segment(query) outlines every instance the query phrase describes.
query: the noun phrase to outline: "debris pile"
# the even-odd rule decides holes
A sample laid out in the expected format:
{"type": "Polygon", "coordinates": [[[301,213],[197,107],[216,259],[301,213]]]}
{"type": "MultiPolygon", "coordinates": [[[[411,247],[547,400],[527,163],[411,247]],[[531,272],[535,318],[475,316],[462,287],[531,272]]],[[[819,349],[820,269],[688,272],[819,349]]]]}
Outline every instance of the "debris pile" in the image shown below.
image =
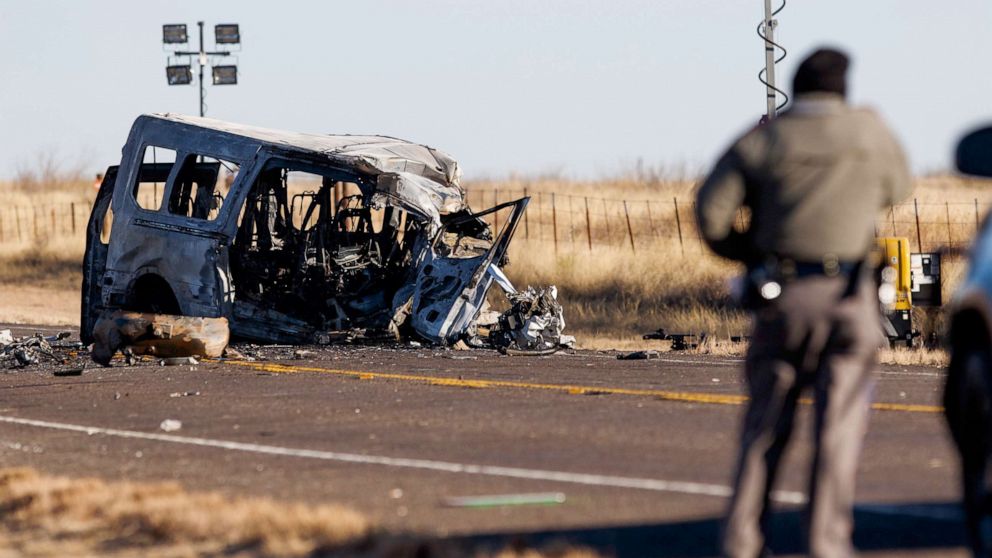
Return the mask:
{"type": "Polygon", "coordinates": [[[557,287],[553,286],[537,289],[529,287],[525,290],[508,293],[507,297],[511,304],[511,308],[499,316],[497,325],[490,333],[490,340],[497,349],[506,354],[521,353],[534,353],[543,354],[552,353],[564,347],[572,347],[576,341],[573,336],[561,334],[565,326],[562,307],[557,300],[557,287]]]}
{"type": "Polygon", "coordinates": [[[643,340],[670,340],[672,343],[671,350],[676,351],[692,350],[697,349],[707,340],[707,333],[703,332],[698,334],[692,333],[669,333],[663,328],[650,333],[643,335],[643,340]]]}
{"type": "Polygon", "coordinates": [[[95,324],[93,333],[94,341],[92,360],[107,367],[115,353],[120,349],[133,355],[149,355],[162,358],[165,365],[198,364],[192,357],[220,357],[229,341],[228,322],[226,318],[208,318],[177,316],[160,314],[117,311],[104,313],[95,324]]]}
{"type": "Polygon", "coordinates": [[[657,350],[644,350],[642,351],[638,351],[623,353],[617,355],[617,360],[642,360],[657,359],[661,357],[657,350]]]}
{"type": "Polygon", "coordinates": [[[57,353],[55,349],[78,349],[82,344],[64,342],[71,334],[67,332],[62,332],[52,336],[43,336],[40,332],[30,336],[18,338],[13,337],[10,330],[1,330],[0,335],[0,365],[10,369],[20,369],[31,365],[38,364],[44,360],[64,365],[65,359],[57,353]]]}
{"type": "Polygon", "coordinates": [[[174,419],[166,419],[161,422],[159,427],[162,431],[169,432],[179,431],[182,427],[182,422],[178,420],[174,419]]]}

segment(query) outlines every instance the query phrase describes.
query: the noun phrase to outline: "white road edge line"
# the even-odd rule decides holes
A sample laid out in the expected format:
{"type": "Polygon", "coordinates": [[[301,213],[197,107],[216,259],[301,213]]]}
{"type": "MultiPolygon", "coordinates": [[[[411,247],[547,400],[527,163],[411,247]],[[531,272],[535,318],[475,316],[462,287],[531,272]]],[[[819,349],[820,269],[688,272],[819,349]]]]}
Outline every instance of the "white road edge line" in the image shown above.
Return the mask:
{"type": "Polygon", "coordinates": [[[661,362],[671,363],[690,364],[706,366],[731,366],[735,367],[745,362],[743,359],[727,359],[707,361],[697,360],[693,360],[673,358],[660,357],[656,359],[651,359],[661,362]]]}
{"type": "MultiPolygon", "coordinates": [[[[0,415],[0,422],[5,423],[98,435],[172,443],[272,455],[417,469],[432,471],[558,482],[591,486],[622,488],[718,497],[726,498],[731,496],[733,490],[729,486],[703,483],[579,473],[489,465],[469,464],[441,461],[356,454],[328,451],[300,449],[240,442],[78,425],[5,416],[0,415]]],[[[807,500],[804,494],[792,491],[772,491],[771,498],[778,503],[800,505],[805,504],[807,500]]]]}
{"type": "Polygon", "coordinates": [[[889,371],[882,370],[875,372],[879,375],[886,376],[899,376],[922,377],[933,377],[940,378],[945,376],[946,374],[938,372],[911,372],[889,371]]]}

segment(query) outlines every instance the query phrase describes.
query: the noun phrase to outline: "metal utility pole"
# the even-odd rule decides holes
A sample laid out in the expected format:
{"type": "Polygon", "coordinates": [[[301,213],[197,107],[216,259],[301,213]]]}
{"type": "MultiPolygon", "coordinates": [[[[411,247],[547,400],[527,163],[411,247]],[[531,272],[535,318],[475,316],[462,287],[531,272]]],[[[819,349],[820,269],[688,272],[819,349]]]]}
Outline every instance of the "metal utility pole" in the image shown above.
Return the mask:
{"type": "MultiPolygon", "coordinates": [[[[204,44],[203,30],[204,22],[198,20],[199,50],[198,64],[199,66],[199,114],[202,118],[205,114],[205,106],[204,99],[205,95],[204,76],[204,68],[207,62],[204,44]]],[[[770,0],[766,0],[766,7],[767,5],[770,0]]],[[[227,53],[222,55],[227,55],[227,53]]]]}
{"type": "Polygon", "coordinates": [[[775,42],[775,30],[778,24],[774,18],[785,6],[786,0],[782,0],[782,4],[776,9],[772,10],[772,0],[764,0],[764,18],[758,26],[757,33],[764,41],[765,57],[765,68],[758,73],[759,81],[766,85],[766,113],[761,121],[770,120],[776,116],[778,110],[785,106],[788,101],[788,95],[776,86],[775,65],[786,57],[786,50],[780,45],[775,42]],[[778,93],[786,98],[780,105],[777,101],[778,93]],[[780,56],[776,57],[776,48],[781,51],[780,56]]]}
{"type": "MultiPolygon", "coordinates": [[[[190,66],[194,57],[198,66],[199,90],[199,114],[202,118],[206,113],[204,76],[206,66],[210,65],[211,57],[224,58],[233,54],[228,50],[206,51],[204,39],[204,21],[197,21],[199,50],[193,51],[173,51],[173,57],[189,57],[185,65],[178,64],[167,66],[167,77],[170,85],[187,85],[191,80],[190,66]]],[[[215,44],[240,44],[240,32],[238,24],[220,24],[215,26],[215,44]]],[[[224,65],[212,64],[214,85],[237,85],[237,67],[233,65],[224,65]]],[[[163,26],[163,43],[168,44],[185,44],[187,41],[186,24],[169,24],[163,26]]]]}
{"type": "MultiPolygon", "coordinates": [[[[765,66],[767,106],[766,116],[769,120],[776,115],[777,97],[775,85],[774,29],[777,25],[777,21],[772,18],[771,0],[764,0],[765,19],[764,20],[765,42],[765,66]]],[[[201,51],[202,49],[202,22],[200,22],[201,30],[201,51]]],[[[202,64],[201,66],[201,81],[202,79],[202,64]]]]}

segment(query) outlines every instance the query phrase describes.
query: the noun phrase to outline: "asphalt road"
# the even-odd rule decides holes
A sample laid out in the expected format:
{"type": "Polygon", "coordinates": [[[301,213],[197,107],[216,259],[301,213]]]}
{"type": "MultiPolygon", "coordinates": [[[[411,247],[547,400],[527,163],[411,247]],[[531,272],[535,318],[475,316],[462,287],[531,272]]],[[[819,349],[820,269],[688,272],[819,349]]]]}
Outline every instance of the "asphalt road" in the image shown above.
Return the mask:
{"type": "MultiPolygon", "coordinates": [[[[209,489],[235,495],[262,495],[290,501],[342,503],[364,512],[389,529],[449,537],[539,540],[566,538],[622,556],[711,556],[727,494],[743,393],[738,360],[670,353],[649,361],[618,361],[613,355],[596,353],[562,354],[546,357],[506,357],[490,352],[401,348],[343,347],[318,349],[294,359],[294,348],[256,350],[259,360],[164,367],[149,362],[134,366],[90,367],[80,376],[58,377],[43,365],[0,375],[0,466],[28,465],[55,474],[138,480],[174,479],[191,489],[209,489]],[[522,506],[453,507],[451,497],[562,492],[565,502],[522,506]],[[182,428],[168,433],[159,428],[164,419],[181,420],[182,428]]],[[[858,478],[857,544],[866,556],[965,555],[957,494],[957,465],[938,406],[942,372],[934,368],[881,366],[877,376],[876,401],[858,478]]],[[[799,553],[800,512],[809,463],[810,413],[805,405],[779,481],[772,547],[780,556],[799,553]]],[[[61,369],[77,366],[86,358],[82,355],[61,369]]],[[[12,327],[17,335],[40,329],[12,327]]]]}

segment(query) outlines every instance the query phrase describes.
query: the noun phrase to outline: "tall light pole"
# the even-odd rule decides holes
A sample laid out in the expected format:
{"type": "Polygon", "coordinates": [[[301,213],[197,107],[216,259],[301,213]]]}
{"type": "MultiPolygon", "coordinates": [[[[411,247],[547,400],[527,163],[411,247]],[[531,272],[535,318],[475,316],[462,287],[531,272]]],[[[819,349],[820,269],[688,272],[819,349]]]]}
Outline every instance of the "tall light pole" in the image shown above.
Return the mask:
{"type": "MultiPolygon", "coordinates": [[[[230,64],[226,65],[213,63],[214,59],[231,56],[233,52],[226,50],[206,51],[204,43],[204,21],[197,21],[198,30],[199,49],[195,51],[176,50],[171,54],[178,59],[186,58],[185,64],[167,62],[166,72],[169,85],[186,85],[191,83],[192,79],[191,65],[194,58],[198,67],[199,99],[199,114],[202,118],[206,113],[204,71],[209,64],[212,68],[213,85],[237,85],[237,66],[230,64]]],[[[216,24],[215,29],[215,44],[240,45],[240,30],[238,24],[216,24]]],[[[189,41],[185,24],[165,24],[163,28],[163,43],[167,45],[174,44],[185,44],[189,41]]]]}
{"type": "Polygon", "coordinates": [[[778,21],[772,18],[785,8],[786,0],[782,0],[781,6],[772,11],[772,0],[764,0],[764,18],[757,27],[757,34],[764,40],[765,58],[765,66],[758,74],[759,81],[766,85],[766,114],[762,117],[762,121],[770,120],[777,115],[777,111],[787,104],[789,96],[776,86],[775,65],[786,57],[787,50],[774,41],[775,31],[778,21]],[[778,93],[785,98],[780,105],[777,100],[778,93]],[[776,57],[775,49],[780,49],[781,54],[776,57]]]}

